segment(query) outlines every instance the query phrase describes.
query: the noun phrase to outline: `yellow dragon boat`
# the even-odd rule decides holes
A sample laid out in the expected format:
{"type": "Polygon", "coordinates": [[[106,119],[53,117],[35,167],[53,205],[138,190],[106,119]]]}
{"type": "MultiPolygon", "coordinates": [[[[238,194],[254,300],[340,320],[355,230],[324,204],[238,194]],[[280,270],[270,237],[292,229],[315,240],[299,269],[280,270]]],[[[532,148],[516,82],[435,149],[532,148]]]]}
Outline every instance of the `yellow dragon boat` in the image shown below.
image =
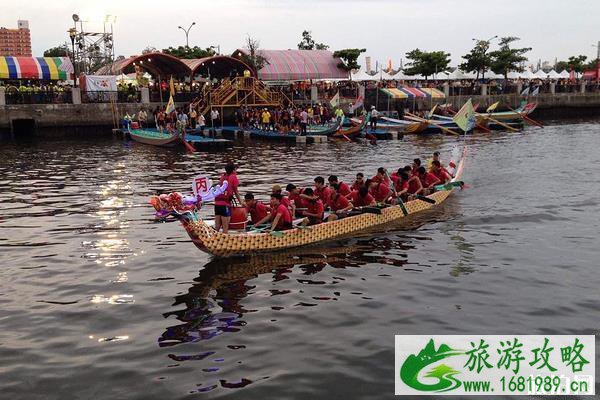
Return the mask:
{"type": "Polygon", "coordinates": [[[376,228],[383,225],[398,221],[407,216],[423,212],[444,202],[456,189],[463,171],[466,158],[466,146],[462,156],[457,166],[455,176],[450,184],[445,185],[439,190],[425,198],[408,201],[400,205],[395,205],[381,208],[379,213],[363,213],[308,227],[295,227],[288,230],[280,231],[276,234],[260,231],[249,231],[224,233],[218,232],[206,222],[200,218],[195,211],[189,211],[180,215],[180,219],[183,226],[196,246],[201,250],[218,257],[228,257],[271,252],[311,245],[317,243],[349,236],[376,228]]]}

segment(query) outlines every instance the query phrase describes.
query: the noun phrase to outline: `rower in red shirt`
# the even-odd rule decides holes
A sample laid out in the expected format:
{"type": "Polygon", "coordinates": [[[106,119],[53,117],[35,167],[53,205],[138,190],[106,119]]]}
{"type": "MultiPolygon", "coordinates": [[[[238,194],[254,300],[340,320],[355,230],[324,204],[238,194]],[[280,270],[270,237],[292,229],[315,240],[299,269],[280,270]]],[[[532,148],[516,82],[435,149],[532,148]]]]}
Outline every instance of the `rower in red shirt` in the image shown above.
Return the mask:
{"type": "Polygon", "coordinates": [[[383,203],[387,201],[392,193],[392,192],[387,184],[383,182],[371,181],[367,181],[370,193],[378,203],[383,203]]]}
{"type": "Polygon", "coordinates": [[[323,222],[324,212],[324,205],[322,201],[314,192],[311,188],[306,188],[304,191],[302,196],[304,196],[306,200],[306,205],[307,210],[303,211],[301,214],[305,217],[302,223],[303,226],[310,225],[314,225],[319,224],[323,222]]]}
{"type": "Polygon", "coordinates": [[[250,215],[252,224],[257,225],[257,221],[258,222],[262,221],[269,213],[268,207],[260,201],[255,200],[253,193],[249,192],[244,195],[246,209],[250,215]]]}
{"type": "Polygon", "coordinates": [[[333,192],[331,196],[331,201],[330,205],[332,212],[327,219],[328,221],[332,221],[337,219],[346,216],[347,212],[353,209],[353,205],[341,192],[341,188],[339,184],[335,183],[331,185],[333,192]]]}
{"type": "MultiPolygon", "coordinates": [[[[364,178],[364,174],[359,172],[359,173],[356,174],[356,178],[352,185],[351,186],[351,193],[360,189],[360,187],[364,186],[365,182],[364,178]]],[[[350,194],[346,196],[350,198],[350,194]]]]}
{"type": "Polygon", "coordinates": [[[289,184],[286,186],[286,190],[288,193],[288,198],[292,204],[292,211],[293,209],[292,215],[298,215],[297,209],[306,208],[305,200],[302,196],[304,189],[298,188],[293,184],[289,184]]]}
{"type": "Polygon", "coordinates": [[[349,199],[354,206],[356,207],[376,206],[376,202],[373,196],[369,192],[368,188],[365,186],[363,186],[359,189],[354,191],[350,194],[349,199]]]}
{"type": "Polygon", "coordinates": [[[381,167],[379,167],[377,171],[377,174],[370,179],[373,182],[384,183],[389,187],[390,183],[391,184],[390,180],[387,175],[385,168],[381,167]]]}
{"type": "Polygon", "coordinates": [[[433,160],[431,166],[430,172],[434,175],[440,180],[441,184],[445,184],[446,183],[452,179],[450,175],[447,172],[444,167],[442,167],[440,162],[436,160],[433,160]]]}
{"type": "Polygon", "coordinates": [[[329,176],[328,181],[331,189],[333,184],[337,184],[339,187],[339,194],[343,196],[348,196],[351,192],[349,185],[341,181],[339,181],[337,176],[333,175],[329,176]]]}
{"type": "Polygon", "coordinates": [[[440,179],[432,173],[426,171],[425,167],[418,167],[417,174],[423,188],[423,195],[429,195],[433,190],[433,186],[441,183],[440,179]]]}
{"type": "Polygon", "coordinates": [[[421,162],[420,158],[415,158],[413,161],[413,163],[411,169],[411,174],[413,175],[417,175],[417,171],[420,166],[421,168],[421,162]]]}
{"type": "MultiPolygon", "coordinates": [[[[319,176],[314,179],[315,186],[314,195],[322,201],[323,205],[329,205],[331,194],[331,190],[325,184],[324,177],[319,176]]],[[[306,195],[306,189],[304,193],[306,195]]]]}
{"type": "Polygon", "coordinates": [[[291,207],[291,204],[290,199],[282,194],[282,188],[278,185],[273,185],[272,188],[272,193],[275,194],[279,194],[282,196],[281,201],[281,203],[285,206],[289,208],[291,207]]]}
{"type": "Polygon", "coordinates": [[[394,183],[394,188],[398,197],[400,197],[405,202],[408,198],[409,188],[410,184],[409,183],[410,177],[403,169],[399,169],[396,174],[396,179],[394,183]]]}
{"type": "Polygon", "coordinates": [[[279,194],[271,194],[271,213],[266,216],[260,221],[256,225],[262,224],[267,222],[271,222],[271,231],[276,230],[284,230],[293,228],[293,219],[290,210],[281,203],[282,196],[279,194]]]}

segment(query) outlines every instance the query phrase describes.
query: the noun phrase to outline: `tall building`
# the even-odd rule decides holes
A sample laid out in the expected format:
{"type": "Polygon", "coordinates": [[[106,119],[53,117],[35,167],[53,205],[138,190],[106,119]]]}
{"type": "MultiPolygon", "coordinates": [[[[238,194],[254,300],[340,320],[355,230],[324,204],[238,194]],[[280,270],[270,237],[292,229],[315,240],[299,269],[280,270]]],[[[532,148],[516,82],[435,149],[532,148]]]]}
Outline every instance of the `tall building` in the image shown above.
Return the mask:
{"type": "Polygon", "coordinates": [[[17,29],[9,29],[4,27],[0,27],[0,56],[32,56],[31,47],[31,42],[30,37],[29,24],[27,20],[19,20],[17,29]]]}

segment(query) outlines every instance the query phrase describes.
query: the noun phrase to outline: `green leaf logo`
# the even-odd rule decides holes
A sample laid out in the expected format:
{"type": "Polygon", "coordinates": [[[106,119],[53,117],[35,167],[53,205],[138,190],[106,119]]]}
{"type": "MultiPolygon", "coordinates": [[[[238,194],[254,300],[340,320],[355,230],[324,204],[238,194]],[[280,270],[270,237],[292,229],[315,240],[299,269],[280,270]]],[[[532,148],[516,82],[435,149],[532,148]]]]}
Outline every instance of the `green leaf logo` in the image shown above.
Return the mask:
{"type": "Polygon", "coordinates": [[[453,376],[460,373],[460,372],[444,364],[439,364],[426,373],[425,377],[432,378],[437,378],[438,382],[431,384],[424,384],[418,380],[418,376],[421,371],[428,366],[446,358],[464,354],[465,351],[455,350],[442,343],[436,351],[433,339],[431,339],[424,348],[416,356],[412,354],[407,357],[400,370],[400,377],[405,384],[416,390],[430,392],[446,392],[457,388],[461,386],[461,381],[453,376]]]}

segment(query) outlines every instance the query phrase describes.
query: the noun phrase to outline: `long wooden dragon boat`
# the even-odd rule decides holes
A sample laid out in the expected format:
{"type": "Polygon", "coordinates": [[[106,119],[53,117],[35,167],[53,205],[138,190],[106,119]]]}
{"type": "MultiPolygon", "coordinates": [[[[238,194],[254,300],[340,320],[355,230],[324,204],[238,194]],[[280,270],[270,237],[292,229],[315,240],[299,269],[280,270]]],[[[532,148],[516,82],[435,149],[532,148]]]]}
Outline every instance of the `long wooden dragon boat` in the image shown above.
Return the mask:
{"type": "MultiPolygon", "coordinates": [[[[230,233],[226,234],[216,231],[198,216],[198,212],[192,211],[181,214],[180,219],[183,226],[196,246],[201,250],[218,257],[228,257],[277,251],[297,247],[305,246],[342,237],[347,237],[400,220],[406,216],[415,214],[429,209],[445,201],[448,196],[454,192],[457,186],[450,184],[426,197],[428,201],[418,199],[380,209],[381,213],[364,213],[304,228],[298,227],[278,232],[277,236],[271,233],[255,232],[230,233]]],[[[458,183],[463,171],[466,157],[466,147],[458,164],[453,182],[458,183]]]]}
{"type": "Polygon", "coordinates": [[[343,138],[350,139],[358,137],[363,131],[369,122],[370,118],[370,113],[366,113],[368,114],[362,116],[362,117],[358,123],[351,121],[353,124],[353,126],[346,128],[341,127],[334,133],[332,135],[333,138],[343,138]]]}
{"type": "MultiPolygon", "coordinates": [[[[156,129],[150,128],[140,128],[134,129],[130,128],[128,132],[132,140],[144,144],[163,147],[168,147],[185,146],[184,142],[179,134],[172,134],[168,132],[162,132],[156,129]]],[[[199,130],[189,130],[185,137],[185,141],[196,149],[200,150],[221,149],[233,147],[233,142],[225,139],[205,137],[199,134],[199,130]]]]}

